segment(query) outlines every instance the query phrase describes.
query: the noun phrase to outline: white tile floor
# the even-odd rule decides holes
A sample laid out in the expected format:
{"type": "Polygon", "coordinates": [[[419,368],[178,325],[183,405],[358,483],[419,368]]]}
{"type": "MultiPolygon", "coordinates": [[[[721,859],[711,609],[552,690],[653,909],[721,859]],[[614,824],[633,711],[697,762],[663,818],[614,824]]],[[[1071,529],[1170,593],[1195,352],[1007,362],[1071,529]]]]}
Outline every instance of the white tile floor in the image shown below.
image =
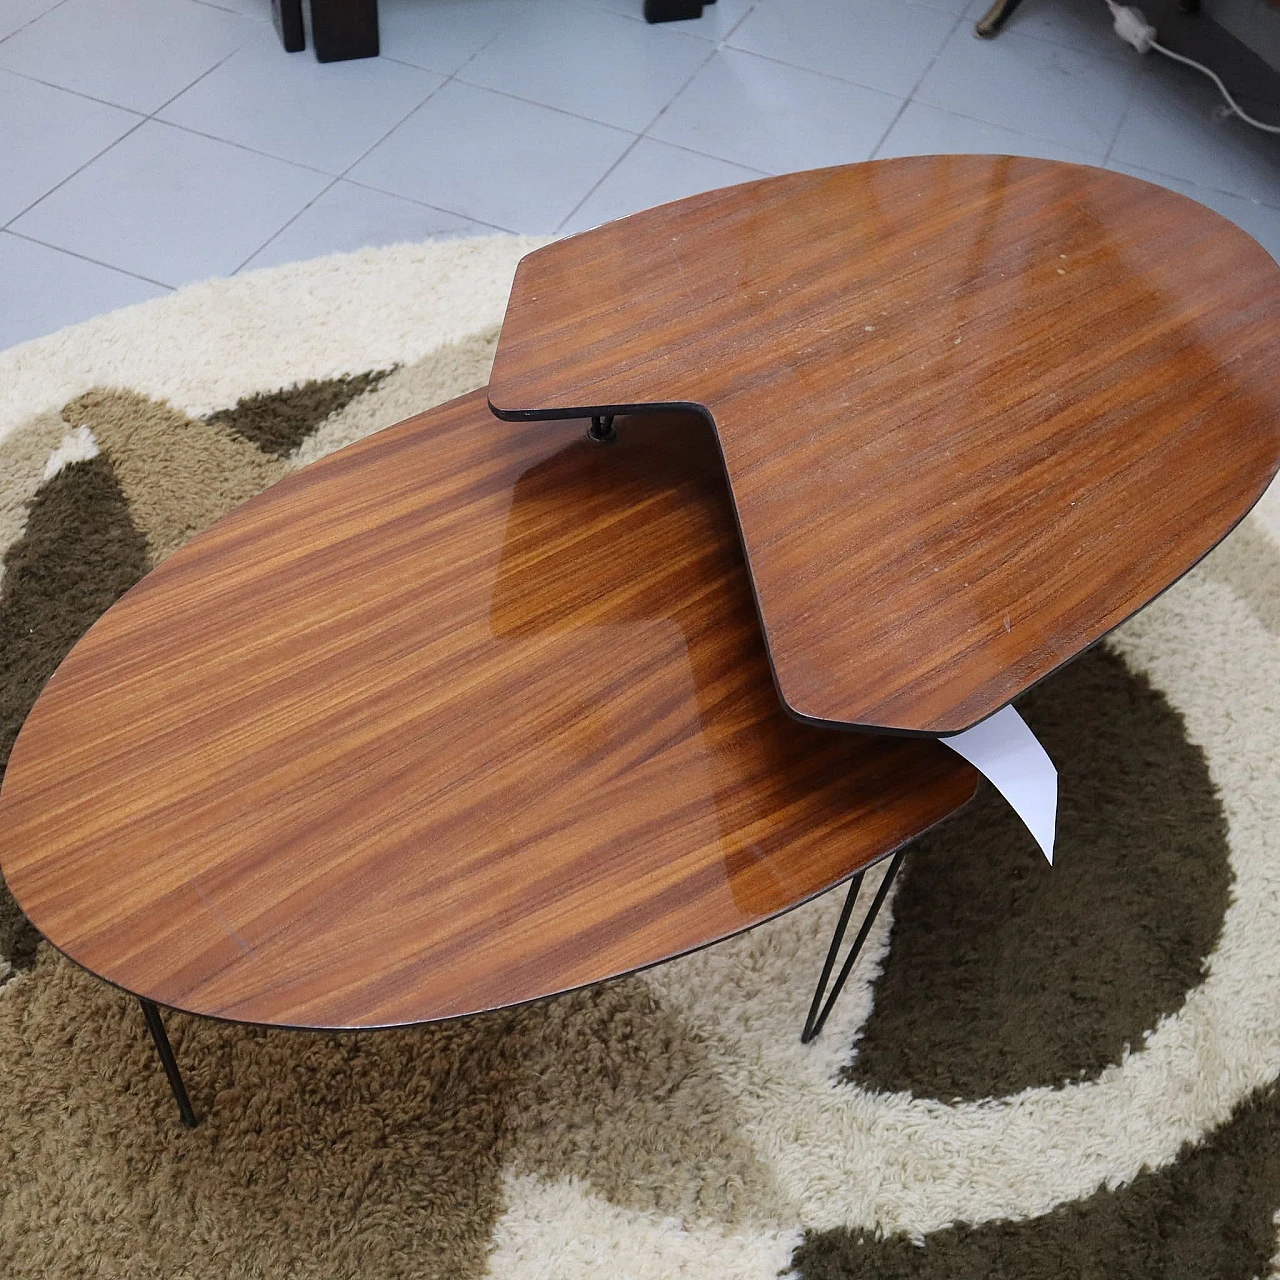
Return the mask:
{"type": "Polygon", "coordinates": [[[1028,0],[996,42],[977,41],[971,27],[988,0],[721,0],[698,21],[650,27],[641,20],[641,0],[382,0],[382,59],[320,66],[310,53],[285,55],[269,22],[269,0],[0,0],[0,348],[201,278],[367,245],[501,229],[537,233],[575,230],[701,189],[810,166],[932,151],[997,151],[1107,165],[1181,190],[1231,217],[1280,257],[1280,140],[1215,117],[1216,93],[1192,72],[1132,52],[1112,35],[1102,0],[1028,0]]]}

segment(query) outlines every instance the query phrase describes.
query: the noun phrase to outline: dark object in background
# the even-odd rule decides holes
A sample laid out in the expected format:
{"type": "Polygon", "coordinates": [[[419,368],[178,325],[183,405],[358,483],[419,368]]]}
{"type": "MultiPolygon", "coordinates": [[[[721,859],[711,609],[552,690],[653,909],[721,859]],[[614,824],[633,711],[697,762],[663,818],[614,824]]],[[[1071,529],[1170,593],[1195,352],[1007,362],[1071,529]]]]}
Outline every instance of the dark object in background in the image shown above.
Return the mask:
{"type": "Polygon", "coordinates": [[[379,40],[377,0],[310,0],[312,42],[316,58],[320,63],[379,56],[379,40]]]}
{"type": "MultiPolygon", "coordinates": [[[[317,61],[328,62],[373,57],[379,55],[379,40],[377,0],[310,0],[312,41],[317,61]]],[[[286,52],[303,51],[306,42],[302,11],[302,0],[272,0],[274,23],[286,52]]],[[[647,22],[652,23],[697,19],[701,17],[705,5],[716,0],[644,0],[643,12],[647,22]]]]}
{"type": "Polygon", "coordinates": [[[995,0],[991,7],[975,25],[975,34],[986,39],[994,38],[1004,24],[1017,8],[1022,0],[995,0]]]}
{"type": "Polygon", "coordinates": [[[272,8],[274,24],[286,52],[298,52],[305,49],[305,37],[301,0],[272,0],[272,8]]]}
{"type": "Polygon", "coordinates": [[[715,3],[715,0],[644,0],[644,17],[650,24],[673,21],[696,19],[701,17],[705,3],[715,3]]]}

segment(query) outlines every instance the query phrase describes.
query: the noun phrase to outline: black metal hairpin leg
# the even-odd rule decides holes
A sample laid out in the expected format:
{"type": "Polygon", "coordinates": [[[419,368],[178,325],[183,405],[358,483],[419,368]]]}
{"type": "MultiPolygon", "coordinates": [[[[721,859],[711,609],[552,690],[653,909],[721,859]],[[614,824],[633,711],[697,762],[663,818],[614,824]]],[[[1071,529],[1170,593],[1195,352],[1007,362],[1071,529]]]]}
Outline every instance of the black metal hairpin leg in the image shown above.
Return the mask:
{"type": "Polygon", "coordinates": [[[864,878],[864,873],[858,873],[851,882],[821,974],[801,1037],[801,1043],[808,1043],[820,1033],[850,973],[886,898],[906,853],[905,848],[895,855],[880,885],[852,946],[823,1005],[824,992],[864,878]]]}
{"type": "Polygon", "coordinates": [[[139,997],[145,1020],[162,1063],[181,1116],[183,1124],[190,1128],[196,1127],[199,1122],[193,1109],[177,1064],[158,1008],[154,1003],[139,997]]]}

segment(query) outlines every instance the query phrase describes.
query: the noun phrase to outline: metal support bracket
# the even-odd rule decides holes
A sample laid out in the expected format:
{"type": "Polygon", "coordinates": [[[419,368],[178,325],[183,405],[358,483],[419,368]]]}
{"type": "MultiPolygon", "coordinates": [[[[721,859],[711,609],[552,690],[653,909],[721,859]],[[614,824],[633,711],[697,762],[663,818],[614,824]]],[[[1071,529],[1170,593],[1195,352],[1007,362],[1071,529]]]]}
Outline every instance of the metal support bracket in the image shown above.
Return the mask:
{"type": "Polygon", "coordinates": [[[616,442],[617,436],[614,426],[614,415],[593,415],[587,434],[589,439],[598,444],[610,444],[616,442]]]}

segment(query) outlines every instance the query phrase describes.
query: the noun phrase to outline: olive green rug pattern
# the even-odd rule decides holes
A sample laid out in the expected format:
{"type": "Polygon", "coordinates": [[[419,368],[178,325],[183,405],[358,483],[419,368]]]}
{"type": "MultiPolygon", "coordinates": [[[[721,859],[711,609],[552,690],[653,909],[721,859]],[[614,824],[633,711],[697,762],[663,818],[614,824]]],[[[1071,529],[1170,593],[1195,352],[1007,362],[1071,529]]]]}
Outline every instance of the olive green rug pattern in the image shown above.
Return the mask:
{"type": "MultiPolygon", "coordinates": [[[[1061,771],[1060,844],[1052,869],[992,791],[918,843],[823,1036],[804,1047],[797,1036],[844,892],[840,890],[748,934],[634,977],[529,1006],[435,1026],[344,1037],[268,1031],[171,1015],[170,1033],[203,1124],[183,1130],[134,1001],[73,966],[41,941],[0,886],[0,1257],[13,1277],[631,1278],[866,1280],[1280,1277],[1280,502],[1272,494],[1202,566],[1108,640],[1032,691],[1019,704],[1061,771]]],[[[48,675],[93,621],[155,564],[248,497],[327,452],[486,382],[511,272],[532,241],[498,237],[351,254],[208,283],[0,354],[0,764],[48,675]]]]}

